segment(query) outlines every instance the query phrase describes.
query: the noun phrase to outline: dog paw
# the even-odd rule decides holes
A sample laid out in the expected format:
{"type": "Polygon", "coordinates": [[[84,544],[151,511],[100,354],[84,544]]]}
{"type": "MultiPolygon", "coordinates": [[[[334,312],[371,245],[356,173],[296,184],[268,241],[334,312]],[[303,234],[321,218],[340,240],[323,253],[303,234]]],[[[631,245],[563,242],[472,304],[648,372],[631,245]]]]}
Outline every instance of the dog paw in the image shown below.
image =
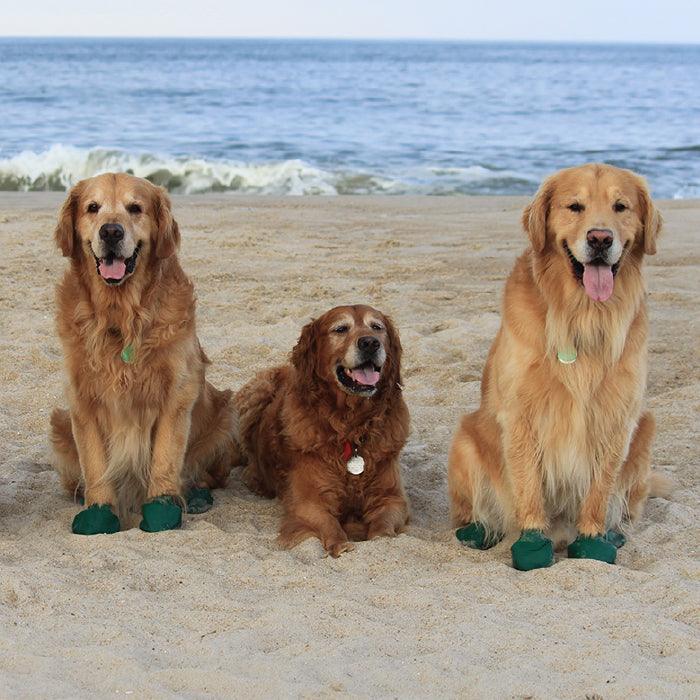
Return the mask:
{"type": "Polygon", "coordinates": [[[586,536],[579,534],[576,539],[568,547],[568,558],[591,559],[601,561],[610,564],[614,564],[616,560],[617,547],[603,535],[590,536],[586,536]]]}
{"type": "Polygon", "coordinates": [[[142,520],[139,526],[142,531],[149,532],[157,532],[179,528],[182,523],[182,509],[173,496],[159,496],[143,504],[142,509],[142,520]]]}
{"type": "Polygon", "coordinates": [[[513,567],[521,571],[528,571],[533,569],[544,568],[548,567],[554,564],[554,553],[553,544],[551,540],[545,536],[541,530],[523,530],[520,537],[511,547],[513,567]]]}
{"type": "Polygon", "coordinates": [[[118,517],[114,514],[110,505],[106,504],[94,504],[81,511],[74,517],[72,525],[72,533],[81,535],[112,534],[120,531],[120,523],[118,517]]]}
{"type": "Polygon", "coordinates": [[[405,526],[397,525],[391,525],[384,524],[376,526],[369,526],[366,539],[371,540],[383,537],[395,537],[402,533],[405,526]]]}
{"type": "Polygon", "coordinates": [[[200,514],[210,510],[214,502],[213,497],[209,488],[192,486],[189,490],[186,495],[187,512],[191,514],[200,514]]]}
{"type": "Polygon", "coordinates": [[[355,548],[353,542],[347,541],[343,541],[328,543],[324,543],[324,547],[329,555],[334,558],[338,558],[341,554],[352,551],[355,548]]]}
{"type": "Polygon", "coordinates": [[[470,548],[482,550],[489,549],[499,543],[503,538],[503,534],[498,532],[491,531],[487,531],[483,524],[478,522],[472,522],[455,530],[455,535],[462,544],[470,548]]]}

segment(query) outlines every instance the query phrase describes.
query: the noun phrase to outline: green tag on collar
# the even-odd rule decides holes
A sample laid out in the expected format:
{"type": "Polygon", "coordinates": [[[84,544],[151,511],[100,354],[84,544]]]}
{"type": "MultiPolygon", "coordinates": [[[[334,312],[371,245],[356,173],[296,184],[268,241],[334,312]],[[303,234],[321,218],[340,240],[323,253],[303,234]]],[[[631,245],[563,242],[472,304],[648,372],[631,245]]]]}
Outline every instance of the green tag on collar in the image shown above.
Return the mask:
{"type": "Polygon", "coordinates": [[[557,352],[557,359],[563,364],[571,364],[575,362],[577,358],[577,352],[575,348],[569,347],[570,348],[565,348],[557,352]]]}
{"type": "Polygon", "coordinates": [[[135,352],[132,343],[123,348],[120,354],[120,357],[124,363],[133,363],[134,359],[135,352]]]}

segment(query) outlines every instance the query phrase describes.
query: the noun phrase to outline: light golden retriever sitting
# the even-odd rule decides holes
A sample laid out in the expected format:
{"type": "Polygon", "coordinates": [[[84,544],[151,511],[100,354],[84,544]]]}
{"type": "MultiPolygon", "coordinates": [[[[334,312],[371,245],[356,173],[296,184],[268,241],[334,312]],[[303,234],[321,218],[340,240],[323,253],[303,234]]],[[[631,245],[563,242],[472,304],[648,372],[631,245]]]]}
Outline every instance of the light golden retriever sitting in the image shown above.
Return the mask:
{"type": "Polygon", "coordinates": [[[576,526],[578,535],[568,548],[569,557],[592,558],[614,563],[624,520],[640,516],[653,479],[660,489],[663,481],[650,473],[650,448],[654,432],[654,417],[642,411],[647,369],[647,317],[642,269],[643,256],[654,254],[661,221],[643,180],[632,172],[605,165],[591,164],[558,172],[545,181],[521,218],[532,245],[518,260],[506,284],[501,327],[489,353],[482,381],[480,409],[463,417],[452,444],[449,460],[449,486],[452,513],[459,538],[471,547],[486,548],[496,543],[507,531],[517,528],[522,534],[512,547],[514,567],[525,570],[553,564],[553,545],[546,533],[551,525],[576,526]]]}
{"type": "Polygon", "coordinates": [[[409,418],[400,383],[401,343],[391,320],[373,307],[359,305],[336,307],[305,326],[291,356],[291,364],[261,372],[236,394],[235,402],[240,411],[241,446],[249,461],[243,478],[255,492],[268,497],[280,496],[285,510],[278,543],[289,548],[310,537],[318,537],[326,551],[334,558],[354,547],[349,540],[364,540],[384,536],[393,536],[403,531],[408,520],[408,505],[402,484],[398,459],[408,434],[409,418]]]}
{"type": "Polygon", "coordinates": [[[86,507],[74,517],[73,532],[80,534],[112,533],[120,530],[120,519],[132,508],[142,504],[141,528],[151,532],[180,526],[184,494],[189,494],[190,511],[201,512],[212,504],[208,488],[225,484],[236,449],[233,439],[234,417],[229,391],[219,391],[205,381],[206,358],[195,333],[195,303],[192,285],[180,266],[176,253],[181,238],[166,193],[146,180],[123,174],[107,174],[79,182],[70,192],[60,212],[54,239],[71,263],[56,291],[57,326],[64,353],[67,374],[69,411],[56,409],[51,418],[55,465],[69,494],[83,493],[86,507]]]}

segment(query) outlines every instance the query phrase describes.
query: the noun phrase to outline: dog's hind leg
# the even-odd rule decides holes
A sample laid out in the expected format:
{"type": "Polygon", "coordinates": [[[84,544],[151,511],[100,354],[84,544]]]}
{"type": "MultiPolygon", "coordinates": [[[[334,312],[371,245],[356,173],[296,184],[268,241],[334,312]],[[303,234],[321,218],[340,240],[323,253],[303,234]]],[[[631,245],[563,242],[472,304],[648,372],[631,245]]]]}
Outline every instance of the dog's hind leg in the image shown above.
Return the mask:
{"type": "Polygon", "coordinates": [[[647,499],[649,495],[665,495],[667,491],[663,478],[651,472],[651,447],[655,431],[655,421],[652,413],[646,412],[641,417],[631,439],[629,451],[618,478],[618,492],[626,505],[624,514],[631,522],[635,522],[640,517],[647,499]],[[652,490],[656,484],[657,488],[652,490]]]}
{"type": "Polygon", "coordinates": [[[54,467],[58,473],[63,487],[72,498],[81,498],[83,494],[83,484],[78,452],[72,431],[70,415],[68,410],[55,408],[52,412],[50,419],[51,431],[51,442],[53,450],[52,461],[54,467]]]}
{"type": "Polygon", "coordinates": [[[219,391],[206,381],[202,394],[198,399],[193,410],[190,438],[185,459],[186,495],[189,513],[200,513],[209,510],[213,502],[210,489],[223,488],[226,484],[233,464],[238,464],[241,460],[238,444],[238,422],[230,390],[219,391]]]}
{"type": "Polygon", "coordinates": [[[508,514],[511,509],[502,479],[502,458],[498,438],[498,428],[495,424],[486,431],[479,424],[480,414],[476,412],[463,417],[452,443],[448,463],[448,481],[452,522],[457,528],[456,535],[460,541],[473,548],[486,549],[496,544],[502,537],[509,524],[508,514]]]}

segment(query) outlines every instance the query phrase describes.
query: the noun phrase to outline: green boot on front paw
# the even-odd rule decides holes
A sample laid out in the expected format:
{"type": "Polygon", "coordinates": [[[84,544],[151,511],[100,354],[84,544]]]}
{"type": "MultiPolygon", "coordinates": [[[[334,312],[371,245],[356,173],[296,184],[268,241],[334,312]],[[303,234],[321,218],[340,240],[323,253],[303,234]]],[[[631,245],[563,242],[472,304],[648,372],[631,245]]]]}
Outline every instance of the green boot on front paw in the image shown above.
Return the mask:
{"type": "Polygon", "coordinates": [[[466,546],[474,549],[485,550],[494,546],[500,542],[503,538],[503,534],[496,532],[488,532],[482,523],[476,522],[472,522],[455,530],[455,535],[460,542],[466,546]]]}
{"type": "Polygon", "coordinates": [[[586,536],[579,534],[575,540],[568,547],[568,557],[579,559],[591,559],[613,564],[616,562],[617,547],[603,535],[590,536],[586,536]]]}
{"type": "Polygon", "coordinates": [[[106,504],[93,504],[79,512],[74,518],[72,524],[72,533],[82,535],[109,534],[113,534],[120,531],[120,523],[118,517],[114,514],[110,505],[106,504]]]}
{"type": "Polygon", "coordinates": [[[534,569],[549,567],[554,564],[554,553],[553,544],[551,540],[545,536],[541,530],[523,530],[520,537],[511,547],[513,567],[521,571],[528,571],[534,569]]]}
{"type": "Polygon", "coordinates": [[[200,514],[206,512],[211,509],[214,500],[210,490],[205,487],[193,487],[186,493],[187,512],[191,514],[200,514]]]}
{"type": "Polygon", "coordinates": [[[182,509],[174,497],[170,496],[159,496],[143,504],[142,509],[142,520],[140,524],[140,529],[146,532],[157,532],[179,528],[182,522],[182,509]]]}

